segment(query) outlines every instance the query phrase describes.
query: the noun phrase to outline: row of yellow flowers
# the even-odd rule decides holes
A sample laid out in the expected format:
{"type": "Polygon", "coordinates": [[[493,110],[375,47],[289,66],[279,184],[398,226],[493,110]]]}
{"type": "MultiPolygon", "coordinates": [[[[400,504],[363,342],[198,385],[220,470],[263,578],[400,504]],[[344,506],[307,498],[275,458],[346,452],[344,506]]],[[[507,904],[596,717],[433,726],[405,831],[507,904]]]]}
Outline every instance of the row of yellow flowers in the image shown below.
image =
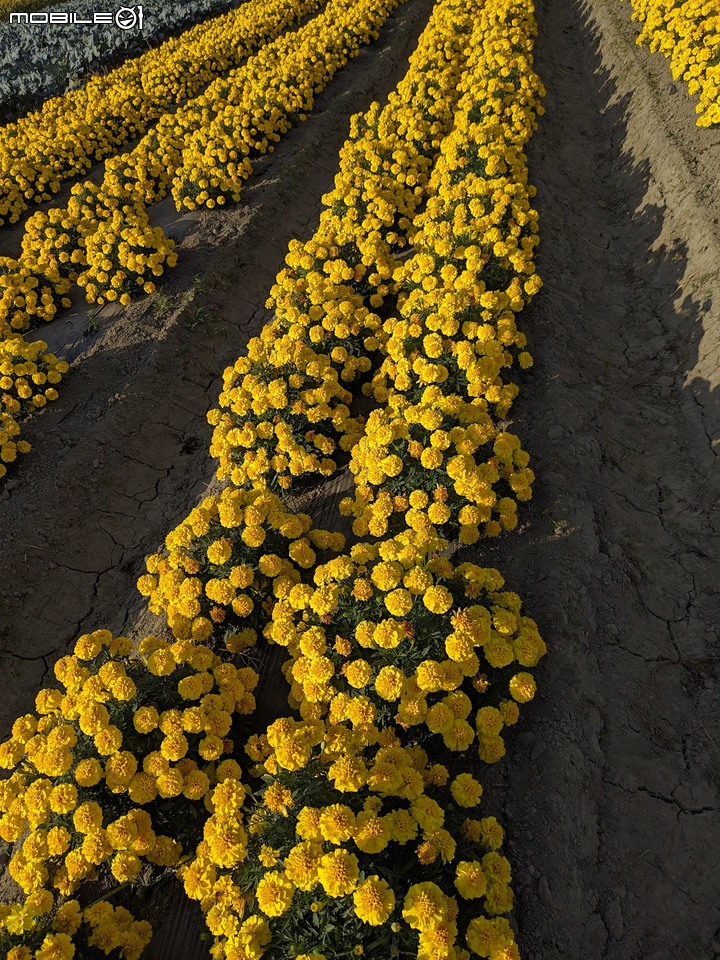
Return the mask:
{"type": "MultiPolygon", "coordinates": [[[[521,615],[519,598],[504,591],[499,573],[465,563],[456,568],[438,553],[448,542],[435,536],[436,528],[452,518],[453,509],[440,497],[440,513],[401,531],[376,545],[362,544],[315,570],[314,585],[295,585],[274,604],[265,636],[290,648],[293,700],[303,720],[282,719],[247,750],[265,776],[265,786],[251,803],[247,834],[236,832],[245,792],[218,789],[196,862],[184,871],[188,893],[201,901],[220,957],[302,955],[323,958],[411,951],[420,958],[466,956],[461,940],[478,956],[517,957],[512,930],[500,916],[512,907],[509,863],[496,852],[503,838],[497,821],[468,819],[463,809],[478,805],[482,785],[468,773],[451,776],[448,763],[430,763],[426,742],[435,758],[447,751],[463,754],[475,740],[481,759],[492,763],[504,753],[501,728],[518,720],[518,704],[533,698],[534,682],[528,671],[546,650],[533,621],[521,615]],[[397,848],[419,840],[414,856],[397,848]],[[484,913],[468,902],[483,898],[484,913]]],[[[474,240],[491,248],[474,264],[474,295],[483,296],[477,275],[508,271],[493,303],[477,304],[484,325],[512,335],[505,345],[522,349],[524,340],[509,320],[539,288],[532,262],[536,223],[529,206],[522,148],[533,129],[541,88],[531,69],[532,19],[518,20],[518,4],[500,18],[480,16],[472,48],[482,50],[468,72],[472,80],[456,116],[457,139],[447,137],[436,171],[440,199],[448,179],[462,185],[457,194],[474,196],[470,160],[479,160],[496,188],[505,186],[506,167],[484,164],[488,144],[513,157],[519,185],[516,214],[481,224],[474,240]],[[502,82],[514,72],[523,82],[502,82]]],[[[401,489],[402,464],[376,481],[398,510],[424,510],[430,498],[411,482],[412,494],[401,489]]],[[[474,407],[501,402],[498,369],[472,397],[474,407]]],[[[444,394],[426,397],[421,368],[405,374],[399,392],[422,391],[429,412],[444,394]]],[[[469,228],[450,203],[443,204],[451,235],[469,228]]],[[[432,192],[424,225],[443,221],[432,192]]],[[[167,544],[181,563],[188,541],[167,544]]],[[[369,423],[353,454],[376,436],[369,423]]],[[[259,480],[238,466],[232,482],[259,480]]],[[[462,259],[466,241],[448,251],[462,259]]],[[[414,245],[422,257],[423,236],[414,235],[414,245]]],[[[400,321],[390,318],[385,325],[389,333],[400,321]]]]}
{"type": "Polygon", "coordinates": [[[82,88],[48,100],[40,109],[4,127],[0,155],[0,225],[17,222],[22,212],[32,203],[49,200],[65,181],[87,172],[94,163],[116,153],[124,144],[145,133],[149,126],[175,106],[197,95],[215,78],[240,65],[245,58],[284,31],[287,27],[318,8],[322,0],[249,0],[237,9],[196,26],[139,57],[130,59],[106,75],[92,78],[82,88]]]}
{"type": "Polygon", "coordinates": [[[720,10],[715,3],[704,0],[631,0],[633,10],[632,19],[642,23],[642,30],[635,42],[647,45],[653,51],[659,51],[669,59],[673,78],[687,82],[689,94],[698,96],[696,107],[698,127],[709,127],[720,124],[720,10]]]}
{"type": "MultiPolygon", "coordinates": [[[[503,753],[501,728],[518,720],[517,706],[535,693],[531,675],[511,665],[533,666],[545,650],[536,630],[496,571],[451,562],[438,553],[448,541],[436,536],[460,525],[400,488],[403,471],[385,470],[375,485],[392,499],[391,513],[415,511],[428,517],[320,565],[318,551],[340,554],[342,537],[311,529],[309,518],[293,515],[267,487],[272,475],[302,477],[303,452],[292,471],[280,461],[261,470],[233,466],[232,487],[198,507],[167,540],[177,565],[153,557],[140,588],[170,614],[175,643],[146,639],[138,652],[103,632],[84,638],[58,674],[67,694],[39,697],[38,714],[18,720],[3,758],[19,785],[2,797],[2,828],[18,838],[33,815],[41,835],[13,868],[30,894],[3,917],[13,960],[73,956],[77,945],[101,943],[76,900],[60,906],[47,933],[49,867],[69,896],[88,868],[111,862],[115,876],[131,876],[144,858],[159,866],[175,864],[188,843],[192,817],[176,812],[179,797],[203,796],[208,819],[195,861],[185,872],[187,893],[203,901],[218,957],[296,956],[329,958],[410,950],[424,958],[478,955],[501,960],[517,956],[512,929],[502,917],[512,906],[509,862],[499,854],[503,832],[496,820],[466,815],[480,801],[481,785],[471,774],[452,772],[453,758],[477,739],[481,759],[492,762],[503,753]],[[246,793],[235,761],[221,759],[235,744],[202,746],[228,722],[211,691],[214,683],[237,685],[224,697],[225,714],[250,708],[251,675],[229,677],[211,648],[234,652],[253,642],[259,633],[290,648],[293,697],[303,719],[280,721],[247,749],[265,779],[243,827],[246,793]],[[81,783],[69,773],[80,754],[72,737],[82,738],[95,759],[83,799],[117,793],[131,810],[109,821],[107,799],[91,810],[86,834],[74,822],[80,796],[58,797],[68,811],[36,814],[22,798],[29,777],[44,792],[81,783]],[[72,878],[63,851],[47,856],[49,818],[71,814],[72,878]],[[160,838],[141,816],[157,804],[172,827],[160,838]],[[158,716],[136,709],[157,677],[158,716]],[[200,700],[199,715],[172,702],[200,700]]],[[[355,249],[403,248],[412,237],[416,258],[423,255],[430,222],[447,238],[468,225],[443,195],[449,181],[473,187],[471,170],[494,137],[516,150],[523,188],[522,146],[532,130],[540,87],[530,65],[534,22],[529,4],[502,1],[465,12],[477,22],[470,42],[473,58],[458,89],[424,84],[429,114],[442,98],[463,95],[453,135],[442,140],[442,155],[409,218],[401,192],[383,208],[384,231],[370,231],[367,206],[355,249]]],[[[340,281],[354,280],[362,314],[357,329],[338,330],[342,311],[328,311],[327,338],[341,341],[313,374],[341,385],[373,371],[371,363],[347,364],[350,354],[386,355],[409,297],[392,270],[385,285],[352,273],[329,249],[325,257],[340,281]],[[389,309],[384,324],[364,303],[389,309]]],[[[508,214],[499,220],[501,238],[481,232],[476,241],[493,249],[472,259],[476,296],[481,273],[511,300],[483,305],[481,342],[497,338],[508,347],[500,369],[525,345],[518,331],[502,342],[508,320],[540,286],[531,282],[534,216],[522,223],[508,214]],[[514,239],[531,255],[508,260],[515,277],[502,276],[504,251],[493,246],[514,239]]],[[[328,401],[293,379],[287,362],[272,369],[259,352],[247,369],[268,391],[243,397],[250,420],[236,428],[270,441],[291,390],[299,391],[289,412],[311,423],[327,420],[328,401]]],[[[399,408],[393,396],[418,393],[420,402],[456,397],[487,412],[505,385],[498,373],[481,381],[485,391],[426,396],[427,384],[413,364],[420,352],[409,342],[410,370],[381,369],[369,389],[385,391],[378,402],[399,408]]],[[[441,3],[428,31],[425,70],[442,63],[456,24],[463,33],[462,5],[441,3]]],[[[308,334],[326,300],[316,294],[283,322],[286,337],[305,350],[327,345],[308,334]]],[[[103,949],[138,957],[147,929],[135,929],[132,944],[120,938],[132,923],[123,913],[116,922],[108,914],[103,949]]],[[[336,403],[333,427],[349,453],[358,450],[364,424],[336,403]]],[[[411,130],[408,103],[394,103],[396,132],[411,130]]],[[[418,163],[393,155],[392,177],[413,175],[418,163]]],[[[293,433],[301,452],[314,438],[294,421],[279,432],[293,433]]],[[[446,129],[440,121],[425,154],[431,163],[446,129]]],[[[502,180],[505,170],[485,166],[479,179],[502,180]]],[[[426,293],[438,286],[423,281],[441,272],[432,265],[419,282],[426,293]]],[[[322,469],[311,463],[310,477],[337,469],[336,461],[322,469]]],[[[451,355],[453,334],[443,330],[442,347],[451,355]]],[[[327,357],[314,351],[300,358],[313,365],[327,357]]],[[[530,212],[519,189],[517,212],[530,212]]],[[[432,314],[414,318],[418,325],[436,321],[432,314]]],[[[458,504],[435,501],[457,515],[458,504]]],[[[462,70],[457,46],[452,69],[462,70]]],[[[466,252],[450,243],[455,260],[466,252]]]]}

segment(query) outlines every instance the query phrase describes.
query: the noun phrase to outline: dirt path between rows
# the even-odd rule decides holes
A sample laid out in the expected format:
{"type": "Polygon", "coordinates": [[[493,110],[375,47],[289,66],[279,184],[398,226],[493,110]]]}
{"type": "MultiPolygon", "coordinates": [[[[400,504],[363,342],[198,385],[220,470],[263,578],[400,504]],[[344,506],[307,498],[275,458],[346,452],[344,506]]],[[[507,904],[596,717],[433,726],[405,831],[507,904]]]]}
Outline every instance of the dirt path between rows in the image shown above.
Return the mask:
{"type": "Polygon", "coordinates": [[[540,624],[550,652],[538,670],[539,694],[495,779],[495,797],[503,798],[517,895],[516,917],[523,960],[712,960],[720,955],[720,727],[718,723],[720,572],[718,493],[719,364],[720,134],[695,129],[693,107],[682,83],[675,88],[665,59],[635,46],[628,5],[613,0],[539,0],[536,66],[547,87],[546,111],[530,150],[530,178],[538,185],[542,240],[538,265],[546,287],[523,318],[536,363],[524,387],[512,426],[530,452],[539,480],[523,529],[479,556],[497,566],[540,624]]]}
{"type": "Polygon", "coordinates": [[[143,603],[133,586],[143,570],[143,560],[198,500],[212,477],[213,465],[206,454],[211,432],[204,415],[216,401],[223,371],[268,318],[263,305],[292,237],[308,237],[317,223],[322,195],[332,187],[339,149],[347,136],[350,116],[376,99],[384,99],[402,77],[432,7],[431,0],[410,0],[390,17],[378,40],[347,65],[317,99],[313,113],[285,137],[274,154],[260,160],[235,209],[204,213],[180,247],[180,263],[159,293],[129,308],[98,334],[90,349],[75,360],[56,403],[31,421],[25,433],[34,447],[0,497],[0,542],[2,549],[0,584],[0,666],[6,690],[0,701],[0,736],[4,736],[15,717],[29,709],[52,663],[81,632],[104,627],[117,631],[128,630],[143,603]]]}

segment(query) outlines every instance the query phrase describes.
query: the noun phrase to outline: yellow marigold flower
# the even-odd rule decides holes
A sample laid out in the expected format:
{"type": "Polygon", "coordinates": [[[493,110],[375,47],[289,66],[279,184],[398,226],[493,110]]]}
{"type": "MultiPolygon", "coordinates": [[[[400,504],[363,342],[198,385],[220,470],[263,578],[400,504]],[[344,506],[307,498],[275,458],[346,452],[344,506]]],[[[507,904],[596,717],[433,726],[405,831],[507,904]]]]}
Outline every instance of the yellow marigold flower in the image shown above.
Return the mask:
{"type": "Polygon", "coordinates": [[[86,833],[81,848],[82,856],[91,864],[98,865],[104,861],[112,852],[112,846],[108,840],[106,832],[100,828],[94,828],[86,833]]]}
{"type": "Polygon", "coordinates": [[[442,690],[444,686],[444,679],[440,664],[436,661],[432,660],[426,660],[418,665],[415,676],[418,686],[422,692],[436,692],[442,690]]]}
{"type": "Polygon", "coordinates": [[[514,700],[520,703],[526,703],[533,699],[536,691],[536,683],[532,675],[526,672],[522,672],[513,676],[509,683],[509,691],[514,700]]]}
{"type": "Polygon", "coordinates": [[[108,785],[113,792],[123,792],[121,788],[126,788],[137,771],[137,761],[134,755],[128,751],[120,751],[109,758],[105,766],[105,778],[108,785]]]}
{"type": "Polygon", "coordinates": [[[374,683],[375,689],[379,696],[388,701],[392,702],[398,700],[401,695],[406,678],[403,672],[397,667],[390,665],[381,668],[376,677],[374,683]]]}
{"type": "Polygon", "coordinates": [[[267,922],[263,917],[253,916],[245,920],[240,929],[238,934],[238,938],[246,953],[253,957],[260,957],[263,952],[263,948],[269,944],[271,940],[271,935],[270,928],[267,922]]]}
{"type": "Polygon", "coordinates": [[[395,896],[393,891],[385,880],[380,878],[376,875],[372,875],[358,885],[353,894],[354,908],[356,916],[364,922],[374,926],[379,926],[387,921],[395,906],[395,896]]]}
{"type": "Polygon", "coordinates": [[[321,858],[318,868],[318,877],[325,891],[329,896],[337,898],[353,892],[358,883],[359,867],[357,857],[342,849],[337,849],[326,854],[321,858]]]}
{"type": "Polygon", "coordinates": [[[160,746],[160,750],[163,756],[170,762],[176,762],[183,758],[186,754],[189,746],[187,739],[182,733],[174,732],[164,737],[160,746]]]}
{"type": "Polygon", "coordinates": [[[464,720],[455,720],[451,728],[443,733],[443,743],[451,750],[457,752],[463,752],[468,748],[475,738],[475,734],[471,725],[464,720]]]}
{"type": "Polygon", "coordinates": [[[207,775],[199,769],[195,769],[190,771],[184,775],[183,788],[183,795],[190,800],[199,800],[207,794],[210,788],[210,781],[207,775]]]}
{"type": "Polygon", "coordinates": [[[411,886],[404,899],[402,916],[411,927],[422,932],[426,932],[437,926],[445,920],[449,911],[449,901],[440,888],[433,882],[422,882],[411,886]]]}
{"type": "Polygon", "coordinates": [[[317,877],[318,866],[323,856],[323,848],[321,844],[313,841],[302,841],[291,849],[285,858],[285,869],[288,877],[298,888],[304,891],[312,890],[318,882],[317,877]]]}
{"type": "Polygon", "coordinates": [[[53,812],[57,814],[65,814],[76,808],[78,797],[78,792],[75,786],[70,783],[63,783],[53,788],[50,797],[50,807],[53,812]]]}
{"type": "Polygon", "coordinates": [[[287,911],[293,898],[295,887],[283,871],[274,871],[266,874],[258,883],[255,893],[259,908],[269,917],[278,917],[287,911]]]}
{"type": "Polygon", "coordinates": [[[135,713],[133,717],[133,724],[137,732],[143,734],[148,734],[158,727],[159,719],[159,713],[154,707],[146,706],[141,706],[135,713]]]}
{"type": "Polygon", "coordinates": [[[409,842],[416,838],[418,830],[418,826],[417,822],[407,810],[400,808],[386,815],[388,819],[390,835],[391,839],[401,844],[409,842]]]}
{"type": "Polygon", "coordinates": [[[321,841],[324,839],[322,831],[320,827],[320,818],[322,814],[322,808],[317,808],[305,806],[299,812],[296,823],[296,832],[298,836],[305,840],[321,841]]]}
{"type": "Polygon", "coordinates": [[[509,861],[503,856],[493,851],[486,854],[482,859],[482,866],[489,880],[504,884],[509,884],[511,879],[511,869],[509,861]]]}
{"type": "Polygon", "coordinates": [[[343,843],[354,835],[356,819],[355,815],[349,807],[343,804],[334,804],[322,809],[319,820],[319,824],[323,839],[337,845],[343,843]]]}
{"type": "Polygon", "coordinates": [[[373,589],[371,584],[368,580],[360,578],[353,583],[352,594],[355,599],[363,602],[372,598],[373,594],[373,589]]]}
{"type": "Polygon", "coordinates": [[[460,861],[456,868],[456,874],[454,882],[455,886],[460,894],[464,899],[473,899],[481,897],[485,895],[487,884],[486,877],[481,864],[476,861],[460,861]]]}
{"type": "Polygon", "coordinates": [[[397,587],[403,579],[404,570],[401,564],[393,561],[377,563],[371,573],[371,578],[374,584],[380,589],[387,592],[397,587]]]}
{"type": "Polygon", "coordinates": [[[128,794],[133,803],[141,805],[150,802],[156,798],[158,794],[155,778],[144,772],[135,774],[128,785],[128,794]]]}
{"type": "Polygon", "coordinates": [[[101,807],[93,801],[87,801],[76,808],[73,817],[73,822],[76,830],[81,833],[87,833],[92,830],[99,828],[102,825],[103,815],[101,807]]]}
{"type": "Polygon", "coordinates": [[[80,927],[82,920],[82,911],[80,905],[77,900],[71,900],[62,904],[57,910],[53,919],[53,927],[56,932],[62,932],[72,936],[80,927]]]}
{"type": "Polygon", "coordinates": [[[341,756],[338,760],[334,761],[328,771],[328,777],[333,783],[336,789],[343,792],[357,792],[367,781],[367,770],[362,760],[356,757],[346,756],[341,756]]]}
{"type": "Polygon", "coordinates": [[[182,793],[183,787],[183,774],[176,768],[171,768],[165,772],[159,774],[156,778],[156,786],[160,797],[166,799],[176,797],[182,793]]]}
{"type": "Polygon", "coordinates": [[[507,921],[496,919],[491,920],[484,917],[476,917],[470,921],[466,934],[467,942],[472,951],[481,957],[487,958],[514,942],[514,937],[507,921]]]}
{"type": "Polygon", "coordinates": [[[71,836],[69,831],[64,827],[52,827],[48,832],[46,840],[49,857],[56,857],[60,856],[66,852],[70,844],[71,836]]]}
{"type": "Polygon", "coordinates": [[[373,673],[371,665],[365,660],[354,660],[346,665],[344,671],[345,676],[350,686],[357,688],[361,688],[367,685],[372,678],[373,673]]]}
{"type": "Polygon", "coordinates": [[[412,801],[410,805],[410,812],[423,831],[430,832],[439,829],[443,826],[445,817],[444,812],[438,803],[433,799],[427,796],[421,796],[412,801]]]}
{"type": "Polygon", "coordinates": [[[485,736],[498,735],[504,726],[504,723],[501,712],[495,707],[483,707],[478,710],[476,717],[476,728],[479,734],[485,736]]]}
{"type": "Polygon", "coordinates": [[[392,823],[370,811],[362,811],[357,817],[353,838],[355,843],[359,849],[366,853],[377,853],[385,849],[390,839],[392,823]]]}
{"type": "Polygon", "coordinates": [[[65,933],[47,934],[40,946],[36,951],[34,955],[35,960],[71,960],[75,955],[75,948],[69,935],[65,933]]]}
{"type": "Polygon", "coordinates": [[[504,756],[506,751],[504,741],[501,736],[478,736],[478,754],[481,760],[487,763],[493,763],[498,761],[504,756]]]}
{"type": "Polygon", "coordinates": [[[269,845],[263,844],[258,855],[258,860],[263,866],[267,868],[275,866],[278,862],[279,858],[279,851],[269,845]]]}
{"type": "Polygon", "coordinates": [[[111,871],[116,880],[121,883],[133,880],[138,876],[142,865],[140,859],[134,854],[128,851],[119,851],[113,858],[111,864],[111,871]]]}
{"type": "Polygon", "coordinates": [[[483,791],[481,784],[470,774],[466,773],[462,773],[455,777],[451,784],[451,793],[456,803],[462,807],[472,807],[477,805],[480,801],[483,791]]]}
{"type": "Polygon", "coordinates": [[[409,591],[402,588],[398,588],[386,594],[384,601],[386,607],[392,616],[399,617],[407,616],[412,609],[413,605],[413,598],[409,591]]]}
{"type": "Polygon", "coordinates": [[[198,747],[198,751],[201,757],[206,760],[218,760],[224,751],[224,742],[217,736],[211,735],[203,738],[198,747]]]}
{"type": "Polygon", "coordinates": [[[426,724],[432,733],[444,733],[452,727],[456,719],[454,713],[443,702],[438,702],[428,709],[425,719],[426,724]]]}
{"type": "Polygon", "coordinates": [[[427,609],[436,614],[443,614],[451,609],[453,602],[452,596],[449,590],[442,586],[432,586],[423,594],[423,602],[427,609]]]}
{"type": "Polygon", "coordinates": [[[272,783],[267,788],[263,796],[264,805],[273,812],[280,813],[284,816],[288,815],[289,808],[293,806],[292,792],[289,788],[285,787],[278,783],[272,783]]]}
{"type": "MultiPolygon", "coordinates": [[[[403,625],[393,620],[382,620],[372,629],[372,642],[379,647],[385,649],[392,649],[398,646],[406,636],[403,625]]],[[[362,643],[359,636],[359,626],[356,632],[356,638],[362,643]]]]}

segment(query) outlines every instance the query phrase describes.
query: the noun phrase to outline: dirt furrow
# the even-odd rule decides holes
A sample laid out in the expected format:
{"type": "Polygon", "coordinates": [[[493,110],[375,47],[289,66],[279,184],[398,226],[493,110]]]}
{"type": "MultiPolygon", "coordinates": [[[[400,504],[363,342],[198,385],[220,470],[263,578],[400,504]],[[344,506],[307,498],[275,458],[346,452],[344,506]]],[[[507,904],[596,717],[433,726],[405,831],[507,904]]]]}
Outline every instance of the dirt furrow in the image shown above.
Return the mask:
{"type": "Polygon", "coordinates": [[[675,90],[665,61],[633,46],[635,31],[625,6],[613,0],[559,0],[553,5],[540,1],[536,64],[548,91],[545,115],[530,150],[531,180],[538,185],[542,240],[538,265],[546,287],[524,317],[535,360],[512,423],[530,452],[539,479],[524,528],[480,556],[499,568],[540,625],[551,650],[538,674],[539,694],[510,750],[501,788],[515,869],[520,940],[525,960],[706,960],[720,955],[720,832],[718,708],[720,586],[718,438],[718,319],[717,287],[720,157],[705,147],[718,141],[717,133],[698,132],[685,90],[675,90]]]}
{"type": "Polygon", "coordinates": [[[265,300],[292,237],[308,236],[317,220],[323,194],[332,187],[339,150],[349,131],[349,116],[388,94],[402,77],[432,5],[431,0],[410,0],[388,20],[379,40],[349,63],[318,98],[312,115],[285,137],[273,155],[261,160],[236,209],[203,213],[196,230],[182,242],[180,263],[160,292],[129,309],[98,334],[91,350],[76,359],[57,403],[28,425],[27,436],[34,448],[0,498],[0,665],[8,682],[0,707],[0,736],[16,716],[29,709],[47,669],[79,632],[102,627],[125,631],[142,605],[133,585],[143,569],[143,560],[202,495],[214,470],[206,452],[211,434],[204,415],[217,399],[222,372],[266,319],[265,300]]]}

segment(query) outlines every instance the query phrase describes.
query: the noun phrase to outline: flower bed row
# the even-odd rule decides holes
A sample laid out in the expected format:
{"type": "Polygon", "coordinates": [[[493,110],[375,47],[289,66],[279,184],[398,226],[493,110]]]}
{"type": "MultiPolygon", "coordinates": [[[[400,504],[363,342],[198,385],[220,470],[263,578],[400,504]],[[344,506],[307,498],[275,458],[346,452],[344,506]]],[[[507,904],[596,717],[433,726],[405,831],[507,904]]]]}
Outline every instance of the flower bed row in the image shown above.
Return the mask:
{"type": "Polygon", "coordinates": [[[105,76],[93,78],[80,89],[47,101],[40,110],[4,127],[0,155],[0,225],[17,222],[22,212],[33,202],[48,201],[64,181],[87,172],[94,163],[116,153],[120,147],[144,133],[152,123],[176,105],[196,95],[216,77],[227,72],[301,18],[319,8],[321,0],[249,0],[238,9],[198,25],[137,58],[133,58],[105,76]]]}
{"type": "Polygon", "coordinates": [[[643,27],[635,43],[647,45],[653,51],[659,51],[669,59],[673,79],[687,81],[689,94],[698,96],[696,107],[698,127],[710,127],[720,124],[720,11],[714,6],[698,0],[631,0],[633,9],[632,19],[641,22],[643,27]]]}
{"type": "MultiPolygon", "coordinates": [[[[140,589],[169,614],[174,643],[146,639],[134,656],[126,641],[101,633],[83,639],[58,674],[68,693],[40,695],[37,716],[20,719],[2,758],[18,784],[3,794],[0,827],[19,837],[28,821],[27,777],[41,782],[52,815],[71,817],[72,870],[107,863],[132,872],[143,857],[159,865],[176,863],[188,844],[189,817],[179,815],[186,771],[167,779],[187,758],[193,790],[205,797],[197,824],[203,838],[183,871],[187,894],[201,901],[218,957],[296,956],[322,958],[411,954],[420,958],[481,956],[504,960],[519,956],[506,915],[512,905],[509,862],[498,852],[504,835],[495,818],[470,816],[482,796],[481,782],[466,770],[470,744],[490,763],[504,752],[501,733],[535,691],[530,669],[545,652],[541,638],[497,572],[441,556],[449,542],[436,534],[461,526],[458,505],[435,484],[440,515],[392,464],[373,485],[406,523],[344,553],[340,535],[312,530],[309,518],[292,514],[268,487],[285,478],[315,480],[337,469],[338,461],[312,461],[303,453],[313,441],[311,424],[329,420],[346,454],[358,452],[367,426],[348,410],[354,395],[339,382],[385,391],[378,402],[417,392],[430,411],[444,396],[451,443],[478,441],[462,425],[463,404],[485,413],[502,402],[503,373],[525,345],[503,312],[517,312],[539,284],[530,283],[536,219],[527,215],[529,189],[521,176],[514,214],[484,223],[476,244],[493,248],[469,258],[467,288],[479,299],[460,315],[480,342],[511,335],[498,372],[481,381],[489,400],[465,379],[437,376],[430,398],[414,346],[409,369],[384,366],[412,286],[398,264],[377,284],[359,269],[412,239],[415,258],[425,257],[431,222],[459,261],[467,252],[453,237],[468,225],[447,201],[453,179],[472,195],[473,179],[502,181],[505,170],[471,172],[495,139],[520,158],[513,169],[523,174],[522,146],[532,131],[541,89],[530,63],[534,25],[530,3],[500,1],[466,10],[474,25],[465,72],[448,42],[465,6],[441,2],[428,30],[439,70],[459,69],[463,79],[449,90],[422,83],[430,106],[448,93],[459,106],[426,149],[429,163],[412,218],[405,216],[403,190],[381,206],[358,191],[363,217],[342,252],[352,258],[362,246],[364,261],[353,270],[336,252],[309,245],[332,283],[293,281],[288,310],[227,376],[253,377],[232,400],[237,436],[224,439],[238,449],[285,436],[298,455],[266,464],[231,454],[231,487],[202,503],[168,538],[168,553],[152,558],[140,589]],[[208,715],[221,726],[248,701],[246,680],[226,673],[227,659],[261,635],[289,648],[288,675],[300,719],[283,718],[245,746],[263,785],[252,793],[220,751],[204,756],[201,745],[220,730],[207,731],[208,715]],[[100,778],[86,789],[155,811],[162,835],[125,808],[115,822],[91,808],[85,834],[75,822],[80,796],[52,795],[80,755],[72,736],[81,737],[100,767],[80,773],[100,778]],[[507,255],[511,276],[492,303],[480,302],[480,275],[496,272],[514,238],[529,257],[507,255]],[[272,368],[265,360],[271,340],[279,333],[303,352],[272,368]],[[330,397],[302,384],[302,371],[331,384],[330,397]],[[213,697],[213,684],[234,683],[245,692],[213,697]],[[155,713],[136,709],[157,682],[155,713]],[[200,714],[174,705],[178,698],[199,702],[200,714]],[[386,315],[373,315],[363,302],[371,296],[386,315]],[[199,784],[197,753],[209,763],[199,784]],[[138,844],[133,827],[156,842],[138,844]],[[336,294],[349,281],[362,286],[336,294]],[[413,510],[428,517],[415,525],[413,510]],[[373,229],[380,210],[384,229],[373,229]]],[[[78,903],[53,912],[45,879],[1,920],[17,960],[73,955],[61,937],[96,943],[78,903]]],[[[30,887],[48,859],[41,835],[13,869],[30,887]]],[[[437,303],[433,312],[412,319],[420,327],[443,317],[442,349],[453,357],[450,306],[437,303]]],[[[394,146],[389,175],[417,176],[418,162],[394,146]]],[[[125,915],[107,927],[109,950],[136,957],[119,938],[125,915]]],[[[314,263],[295,247],[281,282],[314,263]]],[[[408,134],[410,107],[395,100],[395,134],[408,134]]],[[[64,850],[49,859],[61,884],[68,868],[64,850]]],[[[424,259],[412,269],[424,280],[442,275],[424,259]]],[[[365,143],[370,168],[379,154],[372,136],[365,143]]],[[[44,809],[34,827],[42,834],[49,821],[44,809]]],[[[463,475],[472,488],[476,474],[469,467],[463,475]]],[[[420,282],[428,297],[437,284],[420,282]]]]}
{"type": "MultiPolygon", "coordinates": [[[[521,615],[519,597],[503,591],[499,573],[469,564],[454,565],[438,553],[448,542],[435,536],[438,527],[458,528],[465,507],[440,496],[422,517],[430,498],[414,476],[403,476],[403,450],[374,482],[396,510],[405,513],[405,529],[388,539],[386,527],[370,533],[383,539],[376,545],[360,544],[315,571],[313,586],[295,585],[275,602],[265,637],[289,647],[293,701],[303,720],[281,719],[249,751],[266,783],[249,805],[246,833],[229,852],[223,840],[243,810],[244,794],[222,789],[194,864],[184,870],[187,892],[201,901],[221,956],[294,955],[330,958],[408,952],[419,957],[455,957],[463,942],[479,956],[517,957],[512,930],[502,916],[512,905],[509,863],[497,852],[503,834],[496,821],[469,819],[464,809],[478,805],[482,784],[464,772],[452,778],[453,754],[463,754],[475,741],[481,761],[494,762],[504,754],[502,728],[518,720],[518,706],[534,695],[533,667],[546,650],[533,621],[521,615]]],[[[448,136],[437,167],[438,205],[431,194],[423,224],[425,235],[443,222],[465,239],[447,252],[464,259],[468,224],[454,214],[457,196],[487,196],[467,170],[478,159],[502,199],[506,171],[519,176],[512,213],[480,225],[473,239],[491,249],[475,251],[471,308],[529,365],[513,316],[539,288],[531,258],[537,229],[530,209],[521,148],[533,130],[540,86],[528,60],[534,25],[530,19],[495,46],[491,30],[509,28],[481,16],[472,48],[483,50],[467,73],[476,79],[456,113],[457,140],[448,136]],[[512,273],[490,302],[479,302],[486,290],[476,279],[486,265],[512,273]],[[489,143],[514,164],[486,164],[489,143]],[[508,59],[524,82],[515,90],[506,82],[508,59]],[[442,191],[453,178],[464,189],[442,191]]],[[[468,395],[426,391],[423,364],[401,371],[401,384],[386,385],[397,371],[381,371],[385,394],[420,392],[428,415],[447,399],[446,417],[513,400],[514,392],[502,394],[501,369],[513,363],[511,353],[483,377],[484,396],[470,377],[468,395]]],[[[414,235],[417,263],[404,268],[416,281],[442,274],[443,264],[428,263],[422,236],[414,235]]],[[[257,476],[243,466],[234,468],[232,482],[257,482],[257,476]]],[[[352,456],[379,435],[370,421],[352,456]]],[[[196,549],[189,530],[175,560],[196,549]]],[[[517,445],[503,433],[494,442],[517,451],[517,445]]],[[[472,444],[478,438],[456,435],[450,442],[472,444]]],[[[384,331],[396,335],[398,320],[388,319],[384,331]]],[[[427,348],[434,360],[443,353],[433,341],[427,348]]],[[[523,461],[520,487],[530,483],[523,461]]],[[[205,578],[193,567],[198,590],[205,578]]],[[[437,338],[451,356],[452,342],[437,338]]],[[[463,478],[472,485],[473,471],[467,468],[463,478]]],[[[435,319],[444,305],[434,298],[435,319]]],[[[400,290],[401,307],[412,295],[400,290]]],[[[482,343],[494,332],[484,329],[482,343]]]]}

